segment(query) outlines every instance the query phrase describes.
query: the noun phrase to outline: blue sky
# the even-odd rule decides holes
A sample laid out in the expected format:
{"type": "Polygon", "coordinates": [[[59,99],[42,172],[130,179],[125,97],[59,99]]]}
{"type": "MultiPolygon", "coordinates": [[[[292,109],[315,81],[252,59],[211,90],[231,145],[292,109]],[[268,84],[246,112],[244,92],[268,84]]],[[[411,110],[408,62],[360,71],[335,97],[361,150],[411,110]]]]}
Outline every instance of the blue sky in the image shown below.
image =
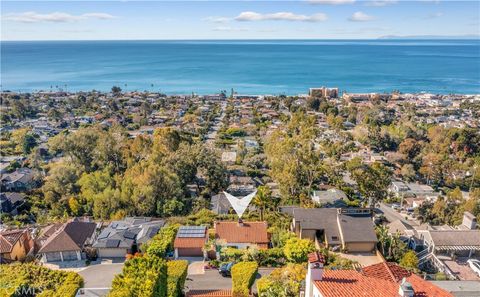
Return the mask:
{"type": "Polygon", "coordinates": [[[434,35],[445,36],[480,35],[480,1],[451,1],[433,0],[413,1],[391,0],[321,0],[287,1],[148,1],[5,1],[1,0],[1,40],[95,40],[130,39],[319,39],[326,38],[349,39],[376,38],[389,35],[402,36],[434,35]]]}

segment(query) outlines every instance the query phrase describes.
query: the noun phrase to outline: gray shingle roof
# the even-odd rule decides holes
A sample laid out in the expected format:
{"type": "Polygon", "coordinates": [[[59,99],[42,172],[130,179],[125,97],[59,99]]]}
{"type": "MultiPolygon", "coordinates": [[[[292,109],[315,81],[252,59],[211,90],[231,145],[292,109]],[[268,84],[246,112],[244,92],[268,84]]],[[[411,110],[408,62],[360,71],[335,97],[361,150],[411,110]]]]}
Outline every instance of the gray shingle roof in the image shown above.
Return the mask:
{"type": "Polygon", "coordinates": [[[443,246],[480,246],[480,230],[431,230],[430,233],[431,238],[434,243],[436,247],[443,246]]]}

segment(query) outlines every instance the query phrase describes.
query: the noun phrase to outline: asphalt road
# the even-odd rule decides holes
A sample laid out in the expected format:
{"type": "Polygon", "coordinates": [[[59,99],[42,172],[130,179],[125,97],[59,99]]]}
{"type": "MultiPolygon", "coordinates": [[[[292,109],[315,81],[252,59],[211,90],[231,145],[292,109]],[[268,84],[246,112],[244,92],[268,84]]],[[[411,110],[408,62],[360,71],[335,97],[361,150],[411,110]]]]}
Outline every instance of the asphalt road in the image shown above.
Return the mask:
{"type": "Polygon", "coordinates": [[[380,207],[379,208],[390,223],[396,220],[400,220],[412,226],[418,226],[418,223],[414,221],[408,220],[405,219],[405,215],[400,213],[393,209],[389,206],[383,203],[380,203],[380,207]]]}
{"type": "MultiPolygon", "coordinates": [[[[218,272],[218,270],[206,270],[204,274],[195,275],[191,275],[187,276],[187,280],[185,284],[185,291],[194,290],[220,289],[232,289],[232,283],[231,278],[227,277],[222,277],[218,272]]],[[[261,276],[269,275],[274,268],[260,268],[257,277],[257,281],[261,276]]],[[[253,286],[253,291],[256,292],[256,282],[253,286]]]]}
{"type": "Polygon", "coordinates": [[[123,263],[113,263],[111,264],[100,264],[92,265],[78,272],[82,276],[84,280],[84,288],[109,288],[115,275],[121,273],[123,268],[123,263]]]}

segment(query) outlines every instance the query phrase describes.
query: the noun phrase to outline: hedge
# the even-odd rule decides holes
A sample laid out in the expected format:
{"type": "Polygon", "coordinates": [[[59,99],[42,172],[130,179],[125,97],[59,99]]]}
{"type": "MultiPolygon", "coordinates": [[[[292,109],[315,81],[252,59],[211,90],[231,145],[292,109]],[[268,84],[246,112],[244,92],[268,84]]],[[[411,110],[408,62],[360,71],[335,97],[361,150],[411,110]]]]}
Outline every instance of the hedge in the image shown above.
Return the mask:
{"type": "Polygon", "coordinates": [[[40,297],[73,297],[84,282],[81,276],[74,272],[68,272],[48,269],[48,268],[29,263],[30,264],[24,264],[15,263],[10,265],[0,265],[0,297],[34,295],[26,293],[33,293],[40,297]]]}
{"type": "Polygon", "coordinates": [[[183,296],[183,291],[185,282],[187,275],[188,265],[188,261],[184,260],[178,260],[172,261],[167,262],[167,297],[179,297],[183,296]]]}
{"type": "Polygon", "coordinates": [[[249,296],[250,289],[255,281],[256,276],[258,271],[258,264],[255,262],[241,262],[234,265],[231,270],[232,280],[232,297],[245,297],[249,296]]]}
{"type": "Polygon", "coordinates": [[[160,230],[159,234],[155,235],[147,244],[146,251],[147,254],[152,255],[163,258],[168,254],[166,253],[173,251],[173,246],[177,231],[179,226],[175,224],[176,225],[170,225],[165,227],[160,230]]]}
{"type": "Polygon", "coordinates": [[[108,296],[111,297],[128,297],[132,296],[145,297],[167,297],[167,265],[164,259],[154,256],[145,256],[141,257],[137,257],[127,261],[125,263],[122,273],[114,277],[112,288],[108,296]]]}

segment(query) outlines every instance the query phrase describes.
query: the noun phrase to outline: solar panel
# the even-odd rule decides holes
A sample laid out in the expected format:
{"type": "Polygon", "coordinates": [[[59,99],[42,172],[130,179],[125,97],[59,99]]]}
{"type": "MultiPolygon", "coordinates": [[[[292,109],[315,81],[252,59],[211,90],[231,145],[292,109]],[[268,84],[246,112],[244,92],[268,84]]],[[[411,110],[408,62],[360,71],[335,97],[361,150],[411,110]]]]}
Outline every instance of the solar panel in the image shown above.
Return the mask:
{"type": "Polygon", "coordinates": [[[115,248],[119,246],[120,242],[120,240],[112,239],[108,240],[107,239],[106,246],[108,248],[115,248]]]}
{"type": "Polygon", "coordinates": [[[135,233],[128,231],[127,230],[124,234],[124,237],[130,239],[135,239],[136,235],[135,233]]]}
{"type": "Polygon", "coordinates": [[[182,238],[201,238],[205,236],[206,228],[205,226],[181,226],[178,231],[177,233],[177,237],[182,238]]]}

